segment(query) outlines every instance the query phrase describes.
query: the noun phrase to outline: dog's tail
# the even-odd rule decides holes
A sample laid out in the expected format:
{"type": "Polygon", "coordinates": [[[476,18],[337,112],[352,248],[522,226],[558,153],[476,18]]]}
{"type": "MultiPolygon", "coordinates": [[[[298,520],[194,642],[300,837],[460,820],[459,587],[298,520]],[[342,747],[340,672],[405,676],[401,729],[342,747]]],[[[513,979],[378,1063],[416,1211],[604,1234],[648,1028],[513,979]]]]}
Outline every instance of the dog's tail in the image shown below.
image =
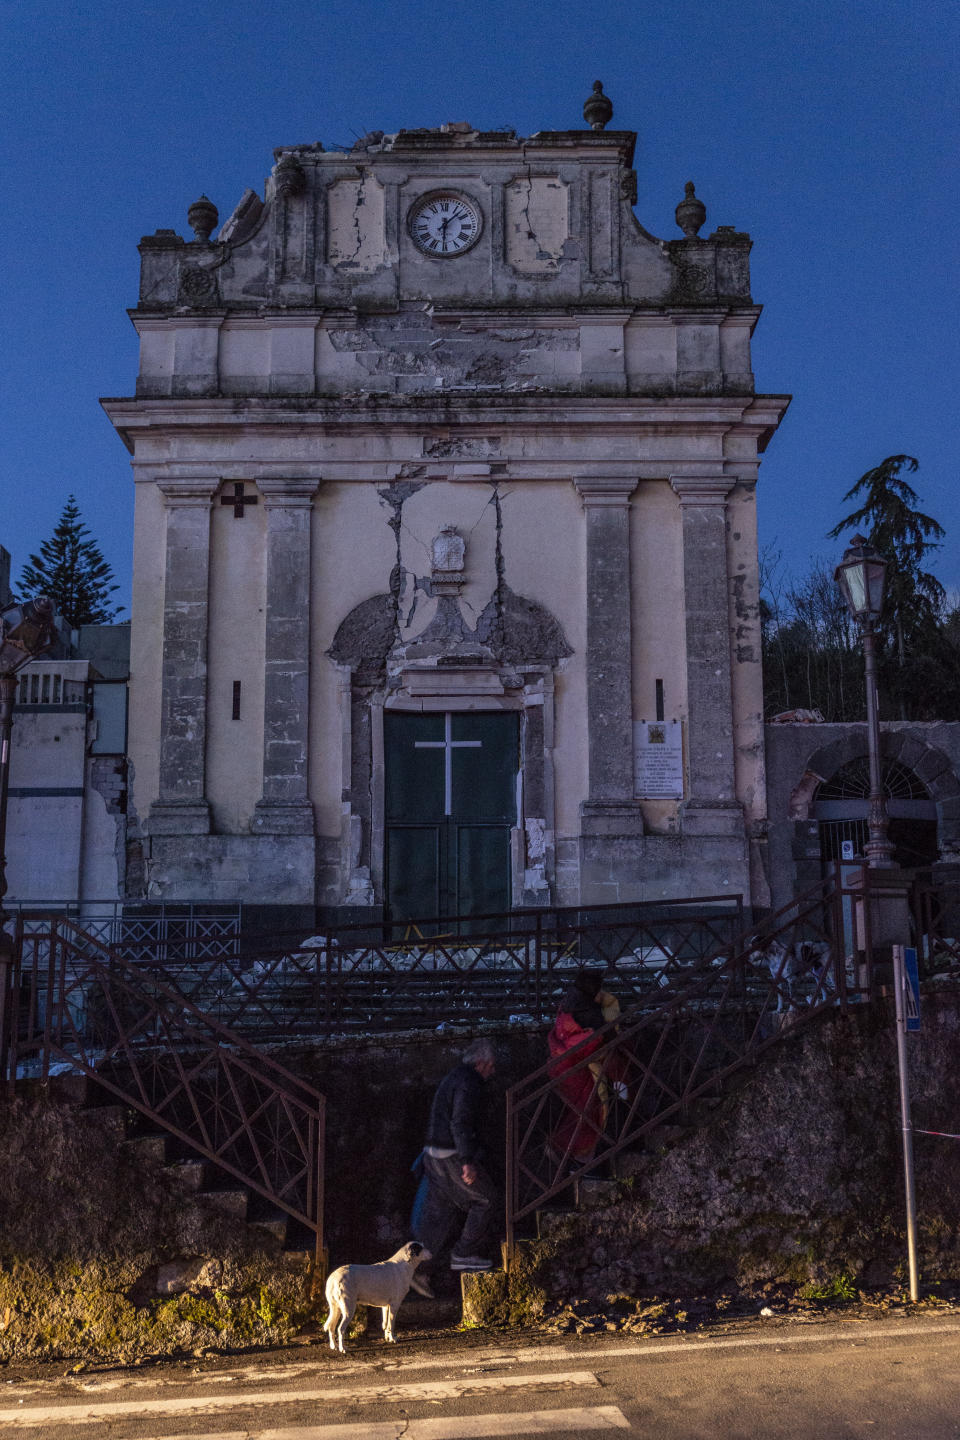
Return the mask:
{"type": "Polygon", "coordinates": [[[336,1309],[333,1304],[328,1302],[328,1314],[323,1326],[323,1330],[327,1332],[332,1332],[336,1323],[336,1318],[337,1314],[336,1309]]]}

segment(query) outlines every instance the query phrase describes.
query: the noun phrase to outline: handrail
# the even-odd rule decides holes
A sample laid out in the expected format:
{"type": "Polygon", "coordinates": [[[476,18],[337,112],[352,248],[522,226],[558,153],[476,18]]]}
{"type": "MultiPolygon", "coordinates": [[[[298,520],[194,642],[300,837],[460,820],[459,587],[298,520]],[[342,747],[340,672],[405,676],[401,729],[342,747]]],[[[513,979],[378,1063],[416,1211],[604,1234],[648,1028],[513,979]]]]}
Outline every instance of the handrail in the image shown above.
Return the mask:
{"type": "Polygon", "coordinates": [[[71,922],[58,917],[45,931],[18,932],[19,983],[12,988],[5,1070],[11,1085],[23,1063],[32,1060],[45,1083],[56,1063],[86,1075],[204,1157],[307,1227],[314,1235],[318,1261],[323,1244],[323,1151],[325,1099],[315,1088],[198,1007],[152,970],[128,960],[71,922]]]}
{"type": "Polygon", "coordinates": [[[865,996],[871,973],[845,954],[841,890],[825,881],[799,897],[759,927],[744,932],[726,951],[706,958],[677,981],[654,1007],[642,1007],[594,1033],[575,1050],[549,1060],[507,1091],[507,1250],[514,1253],[517,1223],[574,1184],[577,1180],[669,1119],[687,1115],[693,1102],[715,1091],[728,1075],[751,1064],[762,1051],[810,1023],[819,1014],[865,996]],[[810,958],[803,968],[797,958],[801,952],[810,958]]]}
{"type": "Polygon", "coordinates": [[[479,921],[470,935],[443,933],[385,942],[373,926],[342,927],[305,940],[301,931],[291,936],[243,937],[239,946],[201,955],[190,941],[122,945],[122,955],[134,964],[155,972],[184,997],[234,1031],[259,1042],[321,1035],[356,1029],[416,1028],[452,1019],[497,1019],[520,1013],[538,1024],[552,1011],[554,995],[569,968],[592,962],[616,972],[626,992],[637,997],[728,945],[743,926],[741,897],[724,896],[677,902],[650,902],[558,911],[530,910],[519,915],[525,928],[479,930],[479,921]]]}

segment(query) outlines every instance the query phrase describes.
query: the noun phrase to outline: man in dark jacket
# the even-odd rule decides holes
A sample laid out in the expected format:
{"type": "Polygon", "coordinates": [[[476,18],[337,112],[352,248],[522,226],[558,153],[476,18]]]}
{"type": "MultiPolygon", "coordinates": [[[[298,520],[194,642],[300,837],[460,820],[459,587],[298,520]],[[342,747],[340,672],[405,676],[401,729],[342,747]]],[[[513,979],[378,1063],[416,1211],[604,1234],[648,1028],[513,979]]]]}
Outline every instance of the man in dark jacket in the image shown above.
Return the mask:
{"type": "MultiPolygon", "coordinates": [[[[499,1192],[482,1164],[481,1128],[484,1086],[495,1070],[496,1056],[490,1040],[478,1039],[464,1052],[461,1063],[440,1082],[432,1103],[422,1158],[427,1193],[413,1225],[414,1235],[435,1257],[441,1248],[458,1213],[465,1215],[462,1230],[451,1255],[450,1268],[455,1271],[481,1272],[492,1268],[487,1253],[499,1207],[499,1192]]],[[[422,1276],[422,1283],[414,1287],[426,1294],[429,1288],[422,1276]]]]}

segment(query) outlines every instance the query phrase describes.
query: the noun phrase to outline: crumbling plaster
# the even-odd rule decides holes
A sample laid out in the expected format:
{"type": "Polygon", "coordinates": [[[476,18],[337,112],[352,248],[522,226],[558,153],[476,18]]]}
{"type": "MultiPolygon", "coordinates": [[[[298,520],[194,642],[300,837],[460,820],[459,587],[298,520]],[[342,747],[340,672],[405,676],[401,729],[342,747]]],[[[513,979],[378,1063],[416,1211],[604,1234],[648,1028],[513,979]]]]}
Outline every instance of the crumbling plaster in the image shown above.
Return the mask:
{"type": "MultiPolygon", "coordinates": [[[[657,240],[636,221],[631,132],[546,132],[527,138],[460,127],[365,137],[349,154],[308,146],[281,149],[261,199],[248,190],[216,240],[185,242],[168,230],[143,239],[141,301],[133,317],[142,341],[136,399],[104,402],[133,456],[138,489],[131,734],[139,813],[165,793],[146,844],[154,891],[198,890],[230,849],[216,885],[226,886],[247,843],[249,896],[309,903],[311,865],[324,898],[372,896],[361,871],[377,868],[370,828],[378,805],[375,769],[358,794],[357,758],[372,753],[384,704],[415,703],[402,664],[428,665],[437,646],[480,648],[489,669],[508,593],[552,616],[569,651],[515,684],[504,673],[500,704],[543,708],[540,741],[550,805],[529,817],[530,846],[549,855],[558,899],[614,899],[712,888],[692,868],[723,886],[749,890],[746,856],[764,821],[758,688],[754,487],[759,456],[787,406],[785,396],[754,396],[749,341],[759,313],[749,292],[749,238],[725,226],[707,239],[657,240]],[[628,736],[614,769],[594,795],[601,722],[626,736],[634,719],[652,716],[656,680],[663,680],[670,717],[690,719],[691,646],[708,614],[690,616],[691,488],[706,486],[720,507],[709,623],[730,636],[729,682],[696,692],[692,756],[712,725],[725,735],[724,780],[684,818],[674,802],[634,800],[628,736]],[[308,736],[265,738],[263,676],[286,673],[265,619],[264,490],[314,486],[309,548],[309,637],[303,677],[310,690],[308,736]],[[199,655],[198,598],[173,595],[164,547],[174,497],[192,488],[214,508],[205,551],[202,516],[176,520],[210,570],[207,656],[199,655]],[[481,213],[480,234],[463,255],[437,258],[419,251],[408,222],[413,203],[442,189],[464,193],[481,213]],[[347,615],[356,630],[393,638],[391,690],[332,648],[347,615]],[[431,593],[429,547],[444,525],[465,537],[468,560],[455,594],[431,593]],[[265,813],[266,757],[286,749],[288,764],[307,775],[301,810],[265,813]],[[621,633],[628,648],[614,703],[587,677],[600,622],[608,649],[621,633]],[[599,607],[599,577],[623,561],[631,572],[618,613],[599,607]],[[219,506],[221,484],[242,482],[259,503],[238,520],[219,506]],[[261,857],[266,819],[286,830],[287,860],[261,857]],[[189,772],[176,770],[175,726],[196,738],[189,772]],[[278,867],[292,878],[280,895],[259,895],[278,867]],[[235,681],[242,692],[241,719],[226,718],[235,681]],[[182,630],[198,669],[182,674],[182,630]],[[185,868],[192,843],[207,858],[189,876],[185,868]],[[593,826],[589,865],[576,847],[593,826]],[[607,487],[621,519],[601,513],[607,487]]],[[[452,671],[433,706],[459,704],[452,671]]],[[[497,653],[523,668],[517,645],[497,653]]]]}

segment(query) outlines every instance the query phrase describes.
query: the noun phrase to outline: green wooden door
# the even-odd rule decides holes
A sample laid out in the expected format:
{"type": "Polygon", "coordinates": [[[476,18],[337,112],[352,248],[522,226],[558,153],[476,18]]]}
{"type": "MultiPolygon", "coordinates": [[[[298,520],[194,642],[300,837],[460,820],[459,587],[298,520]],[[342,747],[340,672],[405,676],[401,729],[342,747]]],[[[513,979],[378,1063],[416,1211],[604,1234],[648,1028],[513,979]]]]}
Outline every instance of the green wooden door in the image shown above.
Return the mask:
{"type": "Polygon", "coordinates": [[[388,919],[413,922],[431,916],[466,916],[510,909],[510,830],[516,822],[519,727],[517,714],[498,712],[416,714],[389,712],[385,713],[385,852],[388,919]]]}

